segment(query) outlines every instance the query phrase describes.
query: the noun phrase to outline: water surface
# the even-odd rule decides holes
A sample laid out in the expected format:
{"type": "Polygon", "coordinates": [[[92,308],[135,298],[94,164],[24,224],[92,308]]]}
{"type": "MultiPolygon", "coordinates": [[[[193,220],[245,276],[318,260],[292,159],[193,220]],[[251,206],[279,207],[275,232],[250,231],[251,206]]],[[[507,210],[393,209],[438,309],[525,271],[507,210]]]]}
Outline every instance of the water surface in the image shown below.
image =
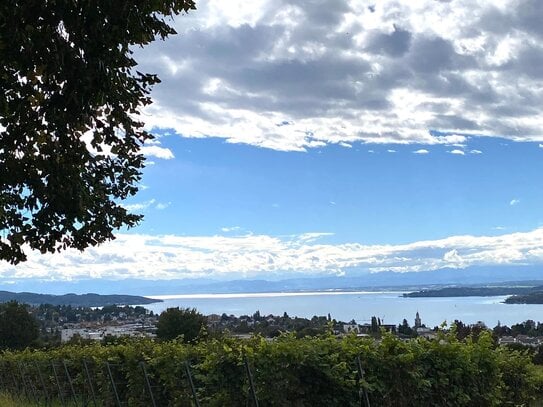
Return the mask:
{"type": "Polygon", "coordinates": [[[457,319],[467,323],[482,321],[491,328],[498,323],[509,325],[529,319],[537,321],[543,320],[543,305],[513,304],[502,303],[508,296],[473,297],[405,298],[401,296],[402,292],[370,292],[366,291],[350,292],[329,291],[325,292],[276,293],[221,294],[151,295],[147,297],[164,299],[164,302],[144,305],[149,309],[159,313],[170,307],[193,307],[205,314],[251,315],[258,310],[263,315],[271,314],[280,315],[287,311],[288,315],[310,318],[315,315],[327,315],[329,312],[334,319],[345,321],[355,320],[359,323],[370,322],[372,316],[376,316],[388,324],[399,324],[405,317],[412,325],[417,310],[426,325],[433,327],[445,321],[451,322],[457,319]]]}

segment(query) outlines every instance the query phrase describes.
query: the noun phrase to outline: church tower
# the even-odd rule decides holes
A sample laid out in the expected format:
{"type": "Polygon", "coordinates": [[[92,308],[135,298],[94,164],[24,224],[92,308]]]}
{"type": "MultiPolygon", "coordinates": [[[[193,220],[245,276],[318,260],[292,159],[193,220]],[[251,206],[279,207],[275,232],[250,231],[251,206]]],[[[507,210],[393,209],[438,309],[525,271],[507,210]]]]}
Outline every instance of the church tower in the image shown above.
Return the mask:
{"type": "Polygon", "coordinates": [[[418,310],[416,313],[414,328],[420,328],[422,326],[421,321],[418,310]]]}

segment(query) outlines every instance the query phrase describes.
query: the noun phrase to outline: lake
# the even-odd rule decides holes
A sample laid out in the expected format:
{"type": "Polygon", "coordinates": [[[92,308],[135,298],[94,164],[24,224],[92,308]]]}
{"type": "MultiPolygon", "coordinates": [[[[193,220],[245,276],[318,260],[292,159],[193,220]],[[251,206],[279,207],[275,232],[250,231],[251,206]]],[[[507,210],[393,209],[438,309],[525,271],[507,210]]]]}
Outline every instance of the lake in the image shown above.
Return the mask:
{"type": "Polygon", "coordinates": [[[377,316],[385,324],[400,324],[405,317],[412,326],[417,310],[424,324],[431,327],[438,325],[445,321],[450,322],[458,319],[466,323],[481,321],[493,328],[500,320],[501,324],[510,325],[529,319],[537,321],[543,320],[543,305],[511,304],[502,304],[507,296],[477,297],[401,298],[402,292],[383,291],[379,292],[357,291],[359,292],[318,292],[227,294],[153,295],[147,296],[165,301],[144,306],[157,314],[170,307],[193,307],[203,314],[217,314],[250,315],[259,310],[262,315],[272,314],[281,315],[286,311],[290,317],[296,316],[310,318],[315,315],[326,315],[330,313],[333,318],[343,321],[354,319],[359,323],[369,323],[372,316],[377,316]]]}

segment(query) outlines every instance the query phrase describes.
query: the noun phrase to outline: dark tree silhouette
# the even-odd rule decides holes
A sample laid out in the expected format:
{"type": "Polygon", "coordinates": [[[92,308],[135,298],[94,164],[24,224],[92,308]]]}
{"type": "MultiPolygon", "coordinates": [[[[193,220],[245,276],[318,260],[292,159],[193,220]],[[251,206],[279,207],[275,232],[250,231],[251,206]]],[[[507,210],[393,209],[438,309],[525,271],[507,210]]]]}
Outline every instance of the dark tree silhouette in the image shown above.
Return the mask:
{"type": "Polygon", "coordinates": [[[136,117],[141,107],[150,103],[149,91],[159,81],[158,76],[137,71],[132,49],[176,33],[165,21],[166,17],[195,9],[194,0],[145,1],[139,0],[15,0],[0,3],[0,259],[15,263],[26,260],[24,246],[44,252],[53,252],[72,247],[80,250],[114,238],[113,231],[125,226],[134,226],[142,217],[128,212],[119,202],[136,193],[144,163],[140,148],[151,136],[136,117]]]}
{"type": "Polygon", "coordinates": [[[157,338],[164,340],[171,340],[182,336],[184,342],[191,342],[197,339],[203,327],[205,327],[207,322],[207,318],[195,309],[187,308],[181,309],[177,308],[169,308],[160,315],[157,325],[157,338]]]}
{"type": "Polygon", "coordinates": [[[39,329],[38,324],[34,317],[28,312],[26,306],[15,301],[0,304],[0,349],[22,349],[32,344],[39,337],[39,329]]]}

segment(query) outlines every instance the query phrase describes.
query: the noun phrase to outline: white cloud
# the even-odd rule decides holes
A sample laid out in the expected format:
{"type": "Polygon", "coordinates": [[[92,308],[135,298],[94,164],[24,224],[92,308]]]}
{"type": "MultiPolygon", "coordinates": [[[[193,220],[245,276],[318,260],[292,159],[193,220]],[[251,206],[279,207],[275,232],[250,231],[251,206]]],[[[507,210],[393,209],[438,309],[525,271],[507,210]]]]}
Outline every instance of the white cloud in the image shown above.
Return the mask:
{"type": "Polygon", "coordinates": [[[149,200],[141,202],[127,204],[123,202],[122,206],[126,209],[131,212],[139,212],[144,211],[150,208],[153,208],[159,210],[163,210],[167,208],[171,205],[171,202],[164,203],[158,202],[154,198],[149,200]]]}
{"type": "Polygon", "coordinates": [[[539,146],[538,144],[539,148],[543,148],[543,144],[539,144],[539,146]]]}
{"type": "Polygon", "coordinates": [[[223,232],[229,232],[238,231],[242,228],[239,226],[235,226],[231,227],[222,227],[221,230],[223,232]]]}
{"type": "Polygon", "coordinates": [[[310,233],[306,233],[299,235],[297,235],[297,239],[306,243],[311,242],[313,242],[323,237],[332,236],[333,236],[333,233],[325,232],[308,232],[310,233]]]}
{"type": "Polygon", "coordinates": [[[452,249],[444,254],[443,259],[445,261],[450,264],[455,264],[453,265],[457,268],[461,268],[465,267],[465,263],[462,257],[458,254],[458,250],[456,249],[452,249]]]}
{"type": "Polygon", "coordinates": [[[520,203],[520,200],[518,199],[512,199],[509,203],[510,206],[514,206],[520,203]]]}
{"type": "Polygon", "coordinates": [[[390,153],[396,153],[397,151],[393,149],[388,149],[387,152],[390,153]]]}
{"type": "Polygon", "coordinates": [[[168,203],[157,203],[157,206],[156,204],[155,209],[159,210],[163,210],[167,208],[171,205],[171,202],[166,202],[168,203]]]}
{"type": "Polygon", "coordinates": [[[458,149],[454,149],[448,152],[451,154],[456,155],[465,155],[464,151],[458,149]]]}
{"type": "Polygon", "coordinates": [[[481,150],[473,149],[471,151],[470,149],[470,154],[476,154],[476,155],[484,153],[481,150]]]}
{"type": "Polygon", "coordinates": [[[137,203],[127,204],[122,204],[123,207],[129,211],[134,212],[145,210],[152,206],[157,202],[154,198],[147,201],[137,203]]]}
{"type": "Polygon", "coordinates": [[[158,146],[159,145],[148,145],[146,146],[141,147],[141,152],[147,157],[154,157],[162,159],[166,159],[166,160],[175,158],[173,153],[170,149],[158,146]]]}
{"type": "Polygon", "coordinates": [[[543,12],[539,0],[501,0],[499,4],[492,0],[412,1],[383,0],[376,3],[373,13],[364,2],[292,2],[261,0],[253,2],[210,0],[198,5],[198,10],[175,19],[174,23],[179,34],[136,53],[142,71],[157,72],[163,82],[153,90],[152,97],[155,103],[146,108],[142,118],[148,128],[169,129],[184,137],[221,137],[232,143],[242,143],[284,151],[302,151],[331,144],[376,143],[465,145],[468,138],[498,135],[513,141],[543,142],[543,117],[537,107],[543,103],[540,68],[543,57],[543,31],[531,16],[543,12]]]}
{"type": "Polygon", "coordinates": [[[330,233],[307,233],[299,235],[277,237],[265,235],[217,236],[195,236],[120,234],[116,240],[88,249],[82,253],[72,250],[52,255],[30,252],[28,262],[15,266],[0,262],[0,279],[11,281],[24,278],[45,279],[66,279],[103,278],[116,279],[129,278],[166,279],[190,277],[243,276],[265,276],[270,273],[311,274],[320,273],[324,274],[339,273],[351,268],[376,272],[387,270],[401,272],[434,270],[442,268],[462,268],[481,265],[503,265],[543,264],[543,227],[529,232],[504,234],[497,236],[452,236],[444,239],[416,242],[398,245],[365,245],[360,243],[324,244],[320,240],[330,233]]]}
{"type": "MultiPolygon", "coordinates": [[[[145,144],[149,146],[152,145],[161,145],[161,143],[159,139],[158,138],[154,138],[154,139],[147,140],[146,139],[145,144]]],[[[172,134],[166,131],[162,134],[166,135],[170,135],[172,134]]]]}
{"type": "Polygon", "coordinates": [[[421,154],[419,155],[429,154],[429,151],[426,149],[420,149],[412,152],[415,154],[421,154]]]}
{"type": "Polygon", "coordinates": [[[435,144],[449,145],[461,147],[465,145],[468,140],[468,137],[463,135],[453,134],[449,134],[451,135],[437,136],[435,138],[435,144]]]}

